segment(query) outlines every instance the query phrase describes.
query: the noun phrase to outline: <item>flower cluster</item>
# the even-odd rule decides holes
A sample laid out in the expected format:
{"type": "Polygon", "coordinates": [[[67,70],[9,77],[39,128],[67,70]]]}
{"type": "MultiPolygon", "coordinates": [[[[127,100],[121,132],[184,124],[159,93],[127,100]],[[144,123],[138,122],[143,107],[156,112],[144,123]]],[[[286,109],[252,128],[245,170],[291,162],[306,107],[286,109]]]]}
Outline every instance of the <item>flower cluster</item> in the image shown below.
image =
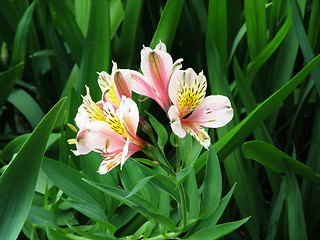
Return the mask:
{"type": "Polygon", "coordinates": [[[133,70],[125,69],[118,69],[114,62],[111,76],[105,72],[99,73],[98,83],[102,92],[101,101],[95,103],[91,98],[88,87],[82,103],[75,118],[76,125],[79,129],[76,139],[71,139],[67,142],[76,145],[75,155],[86,154],[92,151],[99,152],[104,158],[98,172],[103,175],[118,165],[122,166],[126,160],[132,154],[145,148],[147,143],[136,135],[140,118],[137,105],[132,99],[132,91],[151,98],[156,101],[167,114],[172,130],[178,137],[183,138],[188,133],[207,149],[210,144],[210,138],[204,127],[217,128],[225,125],[233,118],[233,110],[227,97],[219,95],[211,95],[206,97],[207,82],[203,72],[196,74],[192,68],[181,70],[182,59],[173,62],[172,57],[167,53],[165,44],[161,42],[153,49],[145,46],[141,52],[141,73],[133,70]]]}

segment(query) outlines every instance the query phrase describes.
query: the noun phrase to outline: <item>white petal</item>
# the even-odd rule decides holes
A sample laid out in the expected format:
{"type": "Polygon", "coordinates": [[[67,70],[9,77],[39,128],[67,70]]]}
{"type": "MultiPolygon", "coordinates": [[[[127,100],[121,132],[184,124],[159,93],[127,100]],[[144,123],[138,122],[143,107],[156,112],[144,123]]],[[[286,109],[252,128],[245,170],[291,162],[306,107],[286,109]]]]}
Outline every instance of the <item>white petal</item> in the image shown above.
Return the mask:
{"type": "Polygon", "coordinates": [[[183,127],[182,128],[180,117],[179,119],[179,114],[178,110],[176,106],[172,105],[169,109],[168,112],[168,116],[170,120],[170,123],[172,130],[178,137],[183,138],[186,136],[186,132],[183,127]]]}
{"type": "Polygon", "coordinates": [[[194,129],[189,126],[184,126],[185,130],[192,136],[203,146],[207,149],[208,149],[210,145],[210,141],[211,141],[209,136],[205,129],[199,126],[194,125],[194,129]]]}
{"type": "Polygon", "coordinates": [[[189,117],[188,120],[191,120],[203,126],[212,128],[216,128],[221,127],[225,125],[232,120],[233,116],[233,110],[231,106],[230,100],[225,96],[219,95],[211,95],[206,97],[202,102],[194,111],[189,117]]]}
{"type": "Polygon", "coordinates": [[[139,113],[137,105],[133,100],[124,96],[123,95],[119,108],[119,112],[121,116],[121,117],[125,123],[127,129],[132,136],[135,136],[138,127],[139,121],[139,113]]]}
{"type": "Polygon", "coordinates": [[[121,159],[120,168],[122,171],[122,167],[125,162],[127,159],[128,150],[130,141],[129,137],[127,137],[127,140],[123,148],[122,156],[121,159]]]}

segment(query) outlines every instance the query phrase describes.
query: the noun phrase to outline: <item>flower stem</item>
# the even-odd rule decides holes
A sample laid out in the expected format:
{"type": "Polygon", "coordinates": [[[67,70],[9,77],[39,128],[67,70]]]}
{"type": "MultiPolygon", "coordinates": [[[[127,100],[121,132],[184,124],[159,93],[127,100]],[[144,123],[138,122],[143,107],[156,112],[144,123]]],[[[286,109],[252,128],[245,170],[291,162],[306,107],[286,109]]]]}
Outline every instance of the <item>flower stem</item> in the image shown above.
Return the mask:
{"type": "MultiPolygon", "coordinates": [[[[158,143],[154,136],[153,131],[149,131],[147,132],[146,132],[154,145],[160,153],[162,157],[166,164],[166,165],[160,163],[161,166],[170,174],[174,176],[176,175],[176,174],[173,169],[171,165],[167,159],[163,151],[158,144],[158,143]]],[[[154,159],[157,160],[157,157],[154,159]]],[[[156,157],[156,154],[152,154],[155,155],[156,157]]]]}
{"type": "Polygon", "coordinates": [[[186,203],[185,192],[182,184],[181,183],[178,187],[180,197],[181,201],[181,205],[182,219],[182,225],[181,230],[183,231],[187,224],[187,218],[186,203]]]}

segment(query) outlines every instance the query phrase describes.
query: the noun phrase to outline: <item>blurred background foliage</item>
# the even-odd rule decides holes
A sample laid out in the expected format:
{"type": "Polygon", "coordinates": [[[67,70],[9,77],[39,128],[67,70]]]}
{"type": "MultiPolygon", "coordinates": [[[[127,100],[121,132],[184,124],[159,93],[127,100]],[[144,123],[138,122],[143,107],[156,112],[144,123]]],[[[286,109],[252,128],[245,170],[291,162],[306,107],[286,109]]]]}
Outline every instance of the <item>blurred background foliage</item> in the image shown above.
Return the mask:
{"type": "MultiPolygon", "coordinates": [[[[19,238],[46,239],[80,239],[70,233],[93,239],[89,232],[96,232],[104,228],[120,237],[133,234],[146,222],[145,218],[134,210],[121,206],[116,215],[122,216],[122,222],[113,215],[119,204],[114,198],[95,189],[81,181],[81,177],[88,176],[93,180],[115,187],[119,186],[118,171],[114,171],[105,176],[97,176],[96,167],[100,159],[93,155],[76,158],[65,141],[76,134],[66,127],[66,123],[74,123],[74,117],[81,102],[80,94],[85,94],[85,85],[89,86],[94,100],[98,100],[101,95],[97,82],[97,72],[106,71],[110,73],[113,59],[120,68],[140,69],[140,52],[143,45],[154,48],[161,39],[174,59],[183,58],[183,69],[191,67],[197,72],[204,71],[208,81],[208,94],[221,94],[230,97],[235,113],[234,120],[224,128],[210,131],[214,148],[220,160],[223,181],[222,196],[226,195],[233,185],[237,183],[233,196],[220,221],[224,222],[251,216],[250,220],[240,229],[227,237],[231,239],[320,239],[319,227],[320,207],[319,195],[320,149],[320,114],[318,101],[320,90],[320,72],[318,55],[320,46],[320,1],[304,0],[148,0],[0,0],[0,121],[1,175],[8,167],[9,163],[47,112],[62,98],[67,96],[64,105],[56,105],[56,122],[50,120],[52,134],[49,126],[38,138],[34,137],[29,155],[19,166],[39,177],[35,189],[35,195],[28,195],[32,202],[30,210],[25,213],[26,218],[19,238]],[[88,206],[98,205],[107,208],[106,215],[88,213],[77,192],[82,187],[88,190],[88,206]],[[40,153],[37,167],[28,170],[28,164],[36,155],[31,154],[33,149],[42,149],[45,156],[40,169],[42,158],[40,153]],[[65,186],[66,182],[73,184],[74,189],[65,186]],[[113,226],[106,224],[105,219],[112,222],[113,226]]],[[[122,184],[133,184],[124,188],[132,189],[141,178],[134,168],[137,163],[133,161],[119,174],[122,184]],[[126,174],[136,179],[127,179],[126,174]]],[[[194,166],[198,187],[203,181],[207,152],[200,149],[190,164],[194,166]]],[[[163,123],[169,122],[156,103],[147,100],[143,102],[136,101],[163,123]]],[[[13,184],[24,184],[21,172],[13,171],[13,184]]],[[[189,140],[184,143],[186,151],[198,147],[189,140]]],[[[146,189],[141,195],[148,200],[156,201],[146,189]]],[[[2,194],[0,202],[13,201],[17,196],[6,197],[2,194]]],[[[175,149],[167,145],[165,150],[168,156],[173,156],[175,149]]],[[[3,184],[10,182],[2,177],[0,191],[4,189],[3,184]]]]}

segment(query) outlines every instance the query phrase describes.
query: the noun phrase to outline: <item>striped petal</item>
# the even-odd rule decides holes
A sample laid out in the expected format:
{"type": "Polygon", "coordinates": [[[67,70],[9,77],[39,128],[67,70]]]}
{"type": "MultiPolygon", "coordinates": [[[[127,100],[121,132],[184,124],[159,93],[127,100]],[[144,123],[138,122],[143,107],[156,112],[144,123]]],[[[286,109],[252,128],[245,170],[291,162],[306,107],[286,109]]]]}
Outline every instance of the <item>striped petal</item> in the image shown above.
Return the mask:
{"type": "Polygon", "coordinates": [[[233,110],[231,106],[230,100],[226,97],[221,95],[210,95],[204,99],[201,103],[187,119],[191,121],[196,122],[201,125],[206,127],[215,128],[221,127],[225,125],[230,122],[233,117],[233,110]]]}

